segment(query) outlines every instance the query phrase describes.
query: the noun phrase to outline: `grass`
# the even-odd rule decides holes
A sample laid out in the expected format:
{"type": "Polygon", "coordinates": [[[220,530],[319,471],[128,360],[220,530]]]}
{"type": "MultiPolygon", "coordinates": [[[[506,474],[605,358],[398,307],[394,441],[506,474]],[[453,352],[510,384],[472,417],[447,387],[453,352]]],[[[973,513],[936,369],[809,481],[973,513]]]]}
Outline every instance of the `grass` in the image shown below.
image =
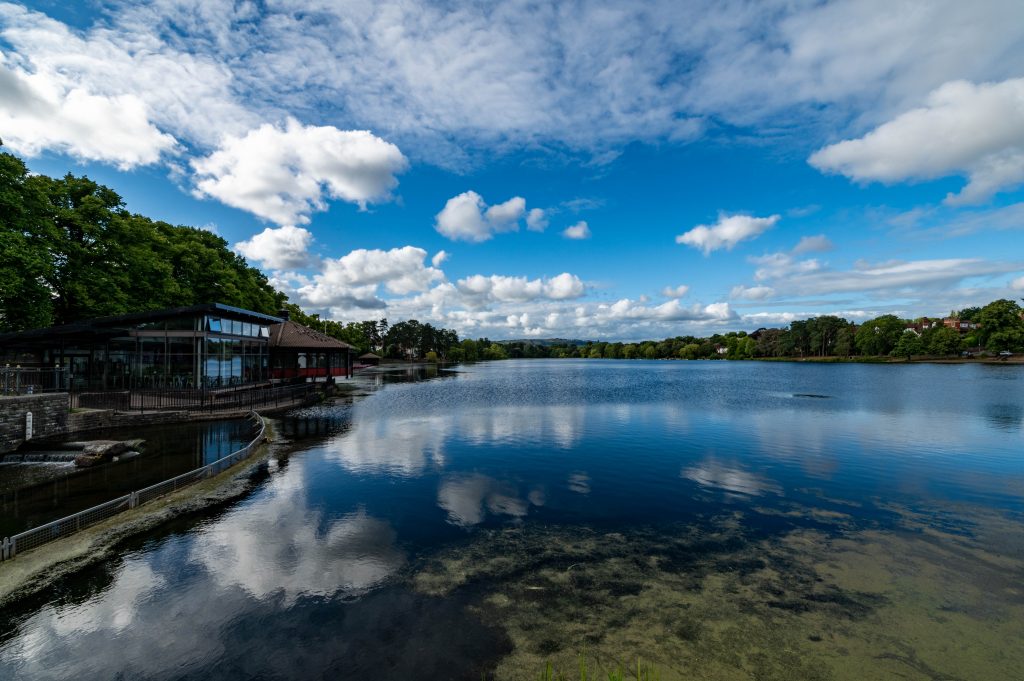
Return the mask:
{"type": "Polygon", "coordinates": [[[563,671],[555,669],[550,662],[546,662],[545,669],[538,675],[538,681],[589,681],[600,681],[605,678],[609,681],[625,681],[630,678],[636,681],[660,681],[660,673],[657,668],[646,664],[637,659],[635,670],[631,669],[627,671],[620,666],[608,672],[604,678],[597,674],[590,674],[585,654],[581,653],[578,658],[577,675],[570,675],[563,671]]]}

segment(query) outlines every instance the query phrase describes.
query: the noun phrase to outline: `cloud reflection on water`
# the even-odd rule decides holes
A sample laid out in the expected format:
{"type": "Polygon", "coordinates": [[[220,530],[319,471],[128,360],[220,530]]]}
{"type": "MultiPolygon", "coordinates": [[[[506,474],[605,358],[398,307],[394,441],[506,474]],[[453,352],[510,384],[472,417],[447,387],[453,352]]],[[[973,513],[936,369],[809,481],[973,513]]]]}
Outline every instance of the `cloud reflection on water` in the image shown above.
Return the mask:
{"type": "Polygon", "coordinates": [[[727,493],[751,496],[759,496],[767,493],[782,494],[781,488],[773,482],[748,472],[737,465],[726,465],[720,462],[713,457],[708,457],[695,466],[682,469],[680,476],[695,482],[702,487],[722,490],[727,493]]]}
{"type": "Polygon", "coordinates": [[[540,488],[534,488],[525,499],[520,497],[517,485],[500,481],[488,476],[477,473],[468,475],[450,475],[443,480],[438,491],[438,505],[447,512],[449,522],[462,527],[471,527],[484,521],[489,514],[517,519],[525,517],[528,513],[531,506],[543,506],[546,497],[540,488]]]}
{"type": "Polygon", "coordinates": [[[241,512],[231,513],[197,536],[190,552],[191,561],[203,566],[221,588],[240,587],[259,600],[280,592],[289,603],[304,595],[330,596],[339,592],[352,595],[361,593],[386,579],[404,563],[404,556],[395,546],[395,533],[388,522],[371,517],[361,509],[334,520],[325,520],[322,512],[308,506],[303,475],[292,474],[275,479],[265,499],[241,512]]]}

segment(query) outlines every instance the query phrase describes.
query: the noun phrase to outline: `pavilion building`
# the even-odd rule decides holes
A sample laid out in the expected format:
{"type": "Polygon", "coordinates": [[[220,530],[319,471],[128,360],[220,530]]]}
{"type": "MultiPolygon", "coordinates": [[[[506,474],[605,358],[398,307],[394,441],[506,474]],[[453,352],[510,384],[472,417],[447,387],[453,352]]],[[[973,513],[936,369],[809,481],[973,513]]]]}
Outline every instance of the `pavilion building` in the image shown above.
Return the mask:
{"type": "Polygon", "coordinates": [[[59,326],[0,335],[0,366],[38,369],[44,378],[52,375],[57,383],[46,388],[78,391],[96,391],[142,389],[216,389],[351,375],[353,347],[281,317],[215,303],[87,320],[59,326]]]}

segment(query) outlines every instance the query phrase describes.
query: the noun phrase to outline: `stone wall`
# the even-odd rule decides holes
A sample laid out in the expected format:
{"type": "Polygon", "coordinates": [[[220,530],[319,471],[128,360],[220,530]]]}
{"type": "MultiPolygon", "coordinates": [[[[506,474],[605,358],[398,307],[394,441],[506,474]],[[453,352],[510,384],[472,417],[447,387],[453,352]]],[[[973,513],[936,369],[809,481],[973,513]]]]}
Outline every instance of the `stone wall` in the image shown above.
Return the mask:
{"type": "Polygon", "coordinates": [[[65,393],[42,394],[11,397],[0,397],[0,455],[13,451],[25,441],[26,413],[33,413],[33,439],[61,434],[67,431],[69,412],[69,396],[65,393]]]}
{"type": "Polygon", "coordinates": [[[72,434],[108,428],[180,423],[201,419],[183,411],[167,411],[139,413],[129,413],[110,410],[85,410],[69,415],[66,432],[72,434]]]}

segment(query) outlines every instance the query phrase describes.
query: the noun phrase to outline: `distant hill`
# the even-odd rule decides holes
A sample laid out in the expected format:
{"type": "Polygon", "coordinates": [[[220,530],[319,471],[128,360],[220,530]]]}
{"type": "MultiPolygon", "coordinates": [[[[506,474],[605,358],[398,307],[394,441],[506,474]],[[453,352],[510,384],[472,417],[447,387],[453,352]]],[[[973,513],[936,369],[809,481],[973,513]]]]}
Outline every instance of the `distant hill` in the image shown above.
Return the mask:
{"type": "Polygon", "coordinates": [[[531,339],[514,339],[494,341],[496,343],[503,345],[518,344],[544,347],[555,346],[584,346],[595,341],[576,339],[553,338],[539,339],[529,338],[531,339]]]}

